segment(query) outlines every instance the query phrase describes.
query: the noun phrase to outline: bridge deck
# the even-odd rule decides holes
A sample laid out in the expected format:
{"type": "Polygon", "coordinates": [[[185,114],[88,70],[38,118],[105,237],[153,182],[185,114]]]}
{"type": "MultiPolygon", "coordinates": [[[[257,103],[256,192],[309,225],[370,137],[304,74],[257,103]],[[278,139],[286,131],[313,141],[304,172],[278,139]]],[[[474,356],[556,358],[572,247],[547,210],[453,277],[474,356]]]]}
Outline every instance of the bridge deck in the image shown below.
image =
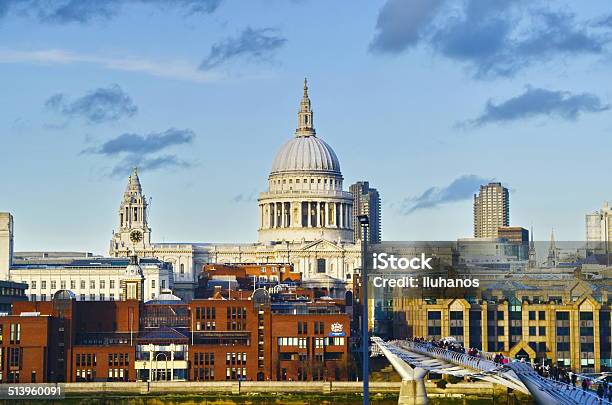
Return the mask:
{"type": "Polygon", "coordinates": [[[600,400],[592,391],[584,391],[561,382],[545,378],[536,373],[528,363],[512,362],[504,365],[492,362],[493,353],[481,353],[481,356],[471,356],[465,353],[445,349],[428,343],[408,341],[395,341],[385,342],[377,337],[372,338],[374,346],[385,350],[380,350],[383,354],[387,353],[400,359],[412,368],[421,368],[425,370],[441,374],[448,374],[460,377],[471,377],[497,383],[533,396],[539,403],[546,404],[589,405],[612,405],[612,403],[604,399],[600,400]]]}

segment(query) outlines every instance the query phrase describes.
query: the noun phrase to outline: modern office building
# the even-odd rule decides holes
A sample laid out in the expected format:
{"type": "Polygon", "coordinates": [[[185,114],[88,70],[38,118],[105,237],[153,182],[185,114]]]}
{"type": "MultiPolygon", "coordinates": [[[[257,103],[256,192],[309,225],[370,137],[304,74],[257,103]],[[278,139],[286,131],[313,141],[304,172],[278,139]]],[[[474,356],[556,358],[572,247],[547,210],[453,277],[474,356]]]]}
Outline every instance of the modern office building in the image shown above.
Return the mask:
{"type": "Polygon", "coordinates": [[[479,238],[498,237],[498,227],[509,227],[509,196],[508,189],[504,187],[498,182],[493,182],[485,185],[481,185],[479,193],[474,195],[474,237],[479,238]]]}
{"type": "Polygon", "coordinates": [[[0,280],[0,313],[11,313],[12,303],[19,301],[24,301],[28,299],[26,295],[26,291],[28,287],[27,284],[11,281],[4,280],[0,280]]]}
{"type": "Polygon", "coordinates": [[[610,243],[612,240],[612,206],[610,206],[609,202],[605,202],[600,210],[586,215],[586,240],[588,249],[595,252],[600,253],[610,252],[610,243]]]}
{"type": "Polygon", "coordinates": [[[610,316],[612,305],[612,298],[609,294],[609,284],[604,280],[597,283],[574,279],[553,281],[525,277],[523,281],[505,280],[483,287],[481,295],[458,299],[394,297],[394,338],[422,337],[434,339],[452,337],[466,346],[492,352],[500,352],[507,356],[561,365],[579,372],[599,372],[612,370],[612,348],[610,316]]]}
{"type": "Polygon", "coordinates": [[[361,227],[357,218],[358,215],[368,215],[369,219],[369,225],[367,231],[367,235],[369,243],[380,243],[381,239],[381,200],[378,190],[369,186],[369,182],[365,181],[360,181],[350,186],[349,190],[353,196],[353,217],[352,219],[354,235],[354,241],[358,242],[362,240],[363,236],[361,227]]]}
{"type": "Polygon", "coordinates": [[[529,240],[529,231],[524,228],[516,226],[502,226],[498,228],[498,238],[507,240],[507,242],[519,244],[528,244],[529,240]]]}

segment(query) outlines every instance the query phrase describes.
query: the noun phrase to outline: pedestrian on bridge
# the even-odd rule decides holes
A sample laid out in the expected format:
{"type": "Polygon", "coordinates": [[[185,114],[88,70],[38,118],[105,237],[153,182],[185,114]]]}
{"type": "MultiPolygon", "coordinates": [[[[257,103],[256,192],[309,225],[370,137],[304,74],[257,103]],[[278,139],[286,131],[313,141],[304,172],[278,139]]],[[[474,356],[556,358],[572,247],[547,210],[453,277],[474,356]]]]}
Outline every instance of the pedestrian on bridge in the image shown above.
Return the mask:
{"type": "Polygon", "coordinates": [[[576,386],[577,378],[577,374],[571,371],[570,372],[571,385],[574,387],[576,386]]]}
{"type": "Polygon", "coordinates": [[[581,385],[582,389],[585,391],[589,390],[590,384],[590,380],[587,378],[583,378],[581,385]]]}

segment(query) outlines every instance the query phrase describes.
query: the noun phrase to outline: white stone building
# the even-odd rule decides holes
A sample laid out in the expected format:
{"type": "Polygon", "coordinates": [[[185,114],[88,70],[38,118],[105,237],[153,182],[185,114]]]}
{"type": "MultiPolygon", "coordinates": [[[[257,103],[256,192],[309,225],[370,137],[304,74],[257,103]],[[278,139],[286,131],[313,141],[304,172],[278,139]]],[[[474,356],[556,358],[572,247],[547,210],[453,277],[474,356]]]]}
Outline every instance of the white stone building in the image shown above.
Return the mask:
{"type": "Polygon", "coordinates": [[[156,259],[141,259],[138,266],[139,272],[134,272],[134,265],[130,266],[130,262],[128,258],[111,259],[107,258],[92,258],[88,259],[78,259],[61,263],[41,263],[13,264],[10,271],[10,280],[27,283],[29,287],[26,293],[30,300],[51,300],[54,294],[60,290],[68,290],[74,293],[77,300],[85,301],[110,300],[119,300],[130,297],[126,284],[135,279],[142,280],[142,292],[141,296],[143,300],[154,299],[160,295],[162,291],[173,288],[172,272],[170,267],[156,259]]]}
{"type": "Polygon", "coordinates": [[[113,233],[110,246],[110,256],[123,257],[133,250],[140,257],[155,257],[173,265],[175,293],[184,298],[190,298],[202,265],[208,263],[292,263],[307,284],[341,290],[351,287],[354,269],[360,266],[360,245],[353,244],[352,195],[344,190],[339,160],[331,147],[317,136],[313,124],[313,114],[306,81],[298,115],[298,126],[293,137],[280,148],[273,162],[267,190],[261,193],[258,200],[259,214],[259,239],[257,243],[242,244],[188,243],[152,243],[147,214],[147,199],[143,193],[137,171],[131,175],[118,212],[118,230],[113,233]]]}
{"type": "Polygon", "coordinates": [[[50,298],[56,289],[69,289],[80,299],[118,299],[120,283],[127,265],[127,257],[134,253],[139,257],[145,278],[144,299],[151,299],[160,294],[162,288],[172,288],[176,295],[188,300],[192,298],[198,275],[205,263],[290,263],[300,272],[306,285],[312,287],[323,287],[338,295],[351,288],[354,270],[360,266],[361,245],[353,243],[353,201],[351,193],[343,191],[343,180],[339,160],[331,147],[317,136],[313,124],[313,114],[306,81],[298,115],[298,126],[293,137],[281,147],[273,161],[267,190],[260,194],[258,201],[260,223],[258,242],[243,244],[187,243],[156,243],[151,241],[152,230],[148,219],[148,204],[136,168],[130,176],[117,213],[117,230],[113,231],[109,247],[110,259],[94,257],[76,258],[58,263],[48,259],[38,263],[31,260],[22,260],[17,264],[12,264],[13,227],[11,214],[0,215],[0,275],[10,273],[10,278],[28,283],[31,287],[27,293],[32,298],[50,298]]]}

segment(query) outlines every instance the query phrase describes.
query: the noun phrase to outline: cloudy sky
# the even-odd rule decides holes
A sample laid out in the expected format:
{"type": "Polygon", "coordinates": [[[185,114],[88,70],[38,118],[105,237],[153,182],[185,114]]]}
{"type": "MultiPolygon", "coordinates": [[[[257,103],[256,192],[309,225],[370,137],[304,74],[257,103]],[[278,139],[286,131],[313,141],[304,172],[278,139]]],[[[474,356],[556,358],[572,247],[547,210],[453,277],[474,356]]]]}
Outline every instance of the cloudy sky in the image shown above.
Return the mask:
{"type": "Polygon", "coordinates": [[[265,189],[270,166],[277,149],[293,135],[303,78],[309,77],[317,133],[337,151],[347,186],[356,180],[369,180],[383,195],[383,239],[453,239],[472,235],[472,194],[487,180],[501,181],[511,189],[511,224],[534,228],[537,239],[547,239],[553,226],[557,239],[583,239],[585,215],[612,197],[608,163],[612,144],[612,15],[607,1],[572,2],[525,0],[354,0],[350,1],[282,0],[4,0],[0,5],[0,211],[11,211],[15,217],[17,250],[85,250],[106,254],[111,231],[117,226],[117,209],[131,166],[139,166],[144,190],[152,200],[150,216],[155,241],[255,241],[257,224],[257,193],[265,189]]]}

